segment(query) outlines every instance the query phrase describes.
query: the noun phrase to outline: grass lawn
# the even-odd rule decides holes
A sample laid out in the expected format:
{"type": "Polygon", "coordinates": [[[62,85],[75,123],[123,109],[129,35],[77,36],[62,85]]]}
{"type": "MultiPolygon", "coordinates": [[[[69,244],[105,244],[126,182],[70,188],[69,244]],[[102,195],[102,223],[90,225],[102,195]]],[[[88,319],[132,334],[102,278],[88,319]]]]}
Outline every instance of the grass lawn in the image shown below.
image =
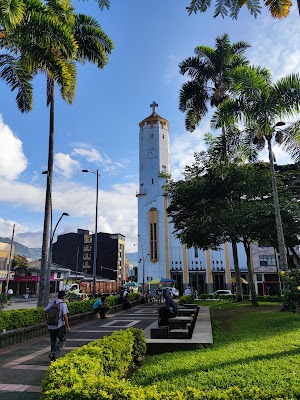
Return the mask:
{"type": "MultiPolygon", "coordinates": [[[[300,399],[300,314],[280,312],[281,304],[267,303],[261,303],[259,308],[253,308],[249,303],[219,302],[211,303],[211,310],[213,329],[214,345],[194,351],[167,353],[160,355],[147,357],[140,368],[131,378],[132,383],[143,386],[156,385],[159,391],[185,390],[189,387],[197,388],[208,392],[215,391],[217,400],[217,393],[228,393],[228,389],[237,387],[249,395],[242,397],[229,395],[228,399],[250,398],[255,399],[265,398],[274,399],[300,399]]],[[[209,305],[206,300],[202,305],[209,305]]]]}

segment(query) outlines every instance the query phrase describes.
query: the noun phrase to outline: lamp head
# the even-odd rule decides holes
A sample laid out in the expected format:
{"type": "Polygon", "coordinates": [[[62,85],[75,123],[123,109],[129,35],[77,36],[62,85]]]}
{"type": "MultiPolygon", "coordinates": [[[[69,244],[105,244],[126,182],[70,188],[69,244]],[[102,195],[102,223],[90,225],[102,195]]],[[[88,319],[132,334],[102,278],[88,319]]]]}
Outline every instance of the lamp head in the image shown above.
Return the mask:
{"type": "Polygon", "coordinates": [[[83,169],[82,172],[90,172],[86,169],[83,169]]]}
{"type": "Polygon", "coordinates": [[[285,124],[285,122],[281,121],[278,122],[274,125],[277,126],[284,126],[285,124]]]}
{"type": "Polygon", "coordinates": [[[64,212],[62,215],[65,216],[69,216],[69,214],[64,212]]]}
{"type": "Polygon", "coordinates": [[[43,170],[42,174],[48,174],[48,170],[44,171],[43,170]]]}

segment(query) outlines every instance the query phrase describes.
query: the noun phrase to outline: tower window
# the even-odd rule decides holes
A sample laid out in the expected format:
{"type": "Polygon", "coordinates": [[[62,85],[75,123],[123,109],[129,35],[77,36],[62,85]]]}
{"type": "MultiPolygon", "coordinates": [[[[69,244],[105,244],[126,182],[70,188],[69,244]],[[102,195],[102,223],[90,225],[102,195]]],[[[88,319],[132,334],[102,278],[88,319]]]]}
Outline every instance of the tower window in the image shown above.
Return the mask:
{"type": "Polygon", "coordinates": [[[150,258],[152,262],[156,262],[158,259],[158,214],[156,209],[155,208],[151,208],[149,213],[150,231],[150,258]]]}
{"type": "Polygon", "coordinates": [[[153,133],[151,133],[151,138],[153,138],[153,133]]]}
{"type": "Polygon", "coordinates": [[[152,185],[154,183],[154,179],[152,177],[152,185]]]}
{"type": "Polygon", "coordinates": [[[194,249],[194,254],[195,258],[198,258],[198,249],[196,246],[194,249]]]}
{"type": "Polygon", "coordinates": [[[164,134],[162,135],[163,137],[162,138],[164,139],[164,134]]]}

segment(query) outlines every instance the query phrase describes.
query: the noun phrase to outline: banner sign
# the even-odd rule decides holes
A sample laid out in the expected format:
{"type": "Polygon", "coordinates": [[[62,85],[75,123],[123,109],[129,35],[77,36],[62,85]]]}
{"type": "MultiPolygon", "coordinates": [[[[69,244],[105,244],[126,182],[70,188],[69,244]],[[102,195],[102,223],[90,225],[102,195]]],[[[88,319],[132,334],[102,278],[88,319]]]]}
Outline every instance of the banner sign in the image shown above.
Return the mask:
{"type": "MultiPolygon", "coordinates": [[[[0,270],[0,280],[6,280],[7,278],[7,272],[9,271],[5,270],[0,270]]],[[[10,272],[9,277],[9,279],[13,279],[13,278],[15,274],[14,272],[10,272]]]]}

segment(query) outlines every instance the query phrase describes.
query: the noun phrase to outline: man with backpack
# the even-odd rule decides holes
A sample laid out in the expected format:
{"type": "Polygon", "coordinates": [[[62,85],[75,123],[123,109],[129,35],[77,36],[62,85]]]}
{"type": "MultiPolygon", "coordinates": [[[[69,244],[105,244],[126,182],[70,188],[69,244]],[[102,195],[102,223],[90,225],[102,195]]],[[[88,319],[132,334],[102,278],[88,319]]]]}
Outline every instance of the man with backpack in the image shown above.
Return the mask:
{"type": "Polygon", "coordinates": [[[51,353],[48,355],[51,361],[56,361],[56,355],[61,352],[66,342],[66,333],[70,332],[70,328],[68,318],[68,309],[66,304],[64,300],[65,296],[65,291],[59,291],[57,300],[47,306],[44,310],[44,314],[48,327],[50,335],[51,343],[51,353]]]}

